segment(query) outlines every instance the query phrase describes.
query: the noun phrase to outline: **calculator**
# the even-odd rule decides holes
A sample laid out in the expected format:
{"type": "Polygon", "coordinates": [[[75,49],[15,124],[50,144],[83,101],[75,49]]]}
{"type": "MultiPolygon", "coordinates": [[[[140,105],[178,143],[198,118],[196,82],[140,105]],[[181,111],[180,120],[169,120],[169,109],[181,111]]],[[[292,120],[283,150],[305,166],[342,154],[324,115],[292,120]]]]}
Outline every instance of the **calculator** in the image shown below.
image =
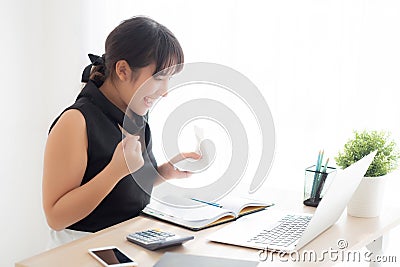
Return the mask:
{"type": "Polygon", "coordinates": [[[156,229],[147,230],[133,233],[132,233],[127,236],[127,240],[138,245],[150,250],[155,250],[171,246],[180,245],[185,242],[194,239],[194,236],[180,236],[176,234],[163,231],[156,229]]]}

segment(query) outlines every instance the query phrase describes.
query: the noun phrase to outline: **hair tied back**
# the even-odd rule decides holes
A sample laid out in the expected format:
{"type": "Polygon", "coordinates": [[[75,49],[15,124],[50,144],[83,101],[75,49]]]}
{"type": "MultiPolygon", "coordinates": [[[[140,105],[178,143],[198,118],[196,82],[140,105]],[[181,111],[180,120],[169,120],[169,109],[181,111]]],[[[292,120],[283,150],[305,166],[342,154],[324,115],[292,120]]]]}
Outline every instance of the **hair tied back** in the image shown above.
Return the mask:
{"type": "Polygon", "coordinates": [[[104,54],[101,56],[96,55],[92,54],[88,54],[88,56],[91,62],[92,63],[87,66],[86,66],[82,74],[82,78],[81,81],[85,83],[86,83],[92,78],[91,75],[94,74],[98,75],[99,73],[103,75],[104,75],[105,70],[105,54],[104,54]],[[93,69],[92,71],[92,67],[96,67],[93,69]]]}

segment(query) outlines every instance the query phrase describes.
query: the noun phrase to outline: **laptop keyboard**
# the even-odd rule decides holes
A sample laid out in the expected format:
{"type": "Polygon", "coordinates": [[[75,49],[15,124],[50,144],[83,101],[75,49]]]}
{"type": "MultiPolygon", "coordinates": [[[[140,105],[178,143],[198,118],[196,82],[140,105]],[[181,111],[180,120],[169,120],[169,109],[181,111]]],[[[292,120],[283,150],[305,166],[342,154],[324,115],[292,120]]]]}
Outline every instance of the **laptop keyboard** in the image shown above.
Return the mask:
{"type": "Polygon", "coordinates": [[[248,242],[252,242],[257,243],[264,245],[271,245],[278,246],[287,247],[292,244],[300,238],[311,219],[313,216],[301,215],[286,215],[280,220],[276,226],[271,229],[262,230],[258,235],[250,239],[248,242]]]}

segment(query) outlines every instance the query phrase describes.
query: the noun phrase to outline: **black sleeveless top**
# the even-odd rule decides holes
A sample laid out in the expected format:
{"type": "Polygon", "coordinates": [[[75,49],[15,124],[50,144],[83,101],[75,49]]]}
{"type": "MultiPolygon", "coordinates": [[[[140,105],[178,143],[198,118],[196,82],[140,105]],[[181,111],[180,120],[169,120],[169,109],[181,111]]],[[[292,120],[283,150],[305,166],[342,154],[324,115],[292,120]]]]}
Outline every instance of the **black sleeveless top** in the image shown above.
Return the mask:
{"type": "MultiPolygon", "coordinates": [[[[142,209],[149,203],[154,181],[157,176],[157,164],[152,152],[152,145],[150,128],[147,123],[147,116],[140,116],[135,114],[133,120],[127,119],[124,113],[107,99],[101,92],[93,81],[89,81],[78,96],[75,103],[62,112],[72,109],[78,109],[83,115],[86,122],[88,146],[87,155],[87,165],[81,185],[85,184],[102,171],[111,160],[115,149],[118,144],[122,139],[121,131],[118,125],[124,126],[124,129],[133,134],[141,134],[141,140],[144,140],[146,149],[143,150],[144,166],[135,172],[121,179],[112,190],[88,216],[68,227],[68,229],[90,232],[95,232],[137,216],[142,209]]],[[[51,124],[50,131],[58,120],[61,115],[51,124]]]]}

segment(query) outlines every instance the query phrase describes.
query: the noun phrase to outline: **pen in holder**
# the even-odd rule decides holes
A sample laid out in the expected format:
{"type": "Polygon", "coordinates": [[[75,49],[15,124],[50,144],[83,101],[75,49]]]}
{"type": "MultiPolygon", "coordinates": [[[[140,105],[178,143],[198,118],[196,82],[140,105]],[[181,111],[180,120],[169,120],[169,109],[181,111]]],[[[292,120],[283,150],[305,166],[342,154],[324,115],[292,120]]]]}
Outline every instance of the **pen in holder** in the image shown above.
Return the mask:
{"type": "Polygon", "coordinates": [[[323,166],[323,171],[316,171],[316,165],[313,165],[305,170],[304,193],[304,199],[303,204],[307,206],[317,207],[330,183],[333,177],[336,172],[336,168],[323,166]]]}

